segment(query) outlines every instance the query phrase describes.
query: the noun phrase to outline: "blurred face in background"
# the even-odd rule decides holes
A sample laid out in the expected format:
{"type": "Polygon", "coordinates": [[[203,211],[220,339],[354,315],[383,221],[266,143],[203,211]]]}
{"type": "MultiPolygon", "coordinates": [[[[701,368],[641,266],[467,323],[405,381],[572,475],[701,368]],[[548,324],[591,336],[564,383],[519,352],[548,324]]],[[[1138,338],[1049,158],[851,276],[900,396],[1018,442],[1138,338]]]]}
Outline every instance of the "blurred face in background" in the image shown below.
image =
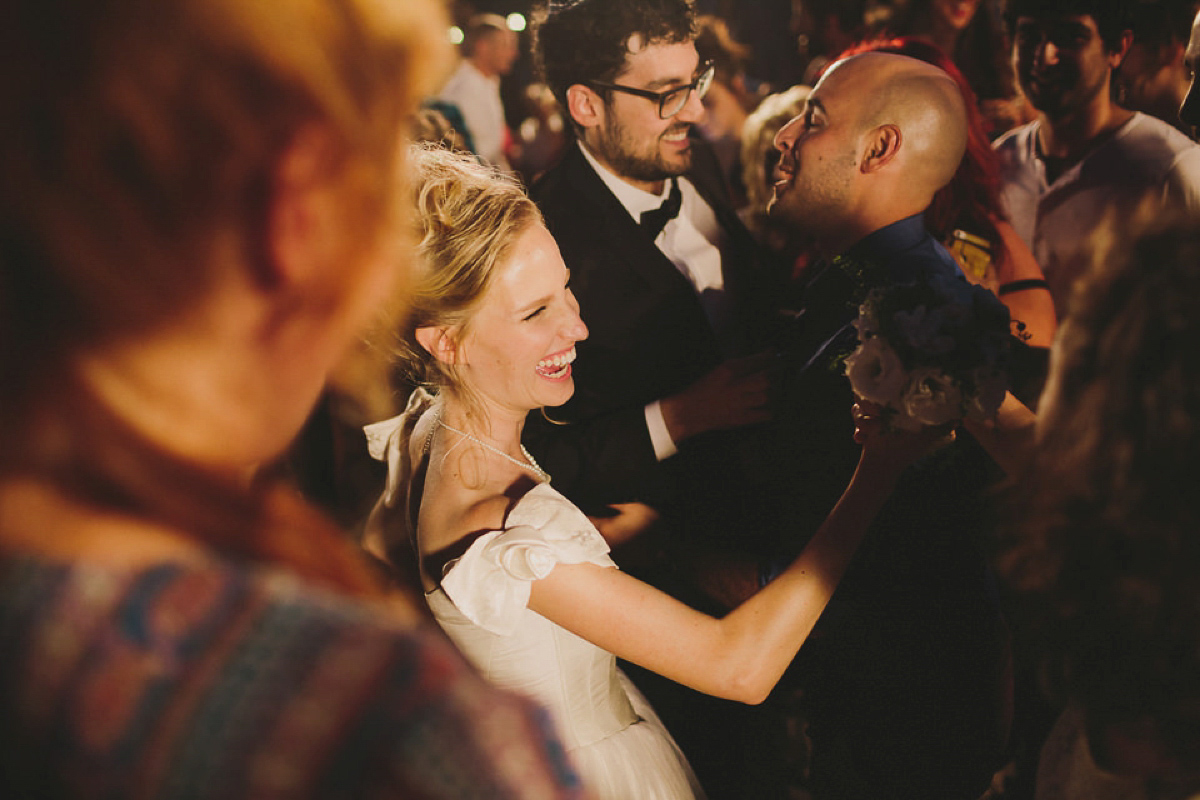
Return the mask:
{"type": "Polygon", "coordinates": [[[476,61],[483,66],[486,73],[492,75],[507,75],[511,70],[519,53],[518,40],[517,34],[513,31],[506,29],[502,31],[494,31],[483,37],[476,45],[476,61]]]}
{"type": "Polygon", "coordinates": [[[703,100],[705,115],[700,127],[706,137],[712,141],[741,139],[742,125],[747,115],[738,94],[720,80],[714,80],[703,100]]]}
{"type": "Polygon", "coordinates": [[[1171,121],[1179,103],[1178,88],[1178,66],[1183,54],[1178,46],[1155,47],[1134,40],[1114,77],[1120,89],[1120,104],[1131,109],[1145,112],[1171,121]]]}
{"type": "Polygon", "coordinates": [[[1189,90],[1180,108],[1179,113],[1181,120],[1194,128],[1200,127],[1200,91],[1197,87],[1197,74],[1200,70],[1200,12],[1194,22],[1189,42],[1185,54],[1185,62],[1191,79],[1189,90]]]}
{"type": "Polygon", "coordinates": [[[962,31],[970,24],[978,9],[980,0],[933,0],[932,9],[934,16],[939,22],[954,31],[962,31]]]}
{"type": "Polygon", "coordinates": [[[1014,68],[1022,90],[1035,108],[1052,120],[1079,113],[1093,103],[1107,100],[1111,73],[1120,64],[1123,54],[1108,52],[1091,15],[1060,16],[1049,15],[1036,17],[1021,16],[1015,26],[1013,50],[1014,68]]]}

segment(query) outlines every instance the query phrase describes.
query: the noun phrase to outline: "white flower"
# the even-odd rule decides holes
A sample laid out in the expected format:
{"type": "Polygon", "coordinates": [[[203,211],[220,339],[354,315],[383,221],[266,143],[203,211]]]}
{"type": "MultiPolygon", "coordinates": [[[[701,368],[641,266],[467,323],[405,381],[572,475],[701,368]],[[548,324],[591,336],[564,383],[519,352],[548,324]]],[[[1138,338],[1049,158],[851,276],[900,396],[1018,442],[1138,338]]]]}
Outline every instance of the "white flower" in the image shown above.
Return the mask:
{"type": "Polygon", "coordinates": [[[926,425],[938,425],[957,420],[962,416],[962,391],[954,380],[939,369],[928,367],[924,367],[913,370],[903,399],[903,413],[912,418],[926,425]]]}
{"type": "Polygon", "coordinates": [[[846,359],[846,373],[856,394],[869,401],[882,405],[896,404],[908,378],[901,361],[892,348],[880,336],[874,336],[863,341],[856,351],[846,359]]]}
{"type": "Polygon", "coordinates": [[[859,309],[859,314],[853,325],[857,332],[860,342],[864,342],[869,338],[877,334],[879,329],[878,322],[873,309],[869,302],[864,302],[859,309]]]}

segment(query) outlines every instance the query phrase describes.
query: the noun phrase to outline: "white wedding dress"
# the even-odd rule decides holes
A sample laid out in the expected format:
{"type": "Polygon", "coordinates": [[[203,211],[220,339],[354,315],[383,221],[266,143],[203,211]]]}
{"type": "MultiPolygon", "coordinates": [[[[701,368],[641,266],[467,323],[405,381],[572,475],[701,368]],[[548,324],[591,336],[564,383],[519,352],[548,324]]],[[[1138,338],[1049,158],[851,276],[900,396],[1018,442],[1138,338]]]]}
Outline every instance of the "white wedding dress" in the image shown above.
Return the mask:
{"type": "MultiPolygon", "coordinates": [[[[466,656],[491,682],[535,698],[549,711],[572,760],[587,787],[598,800],[690,800],[704,796],[686,759],[643,697],[617,667],[614,656],[527,608],[532,582],[549,574],[558,564],[591,563],[615,569],[607,544],[586,515],[548,484],[539,484],[518,500],[507,516],[504,529],[481,534],[461,557],[448,566],[440,587],[426,596],[436,620],[466,656]]],[[[404,424],[403,416],[367,427],[373,455],[394,465],[399,453],[406,452],[411,423],[404,424]]],[[[406,414],[423,411],[411,404],[406,414]]]]}

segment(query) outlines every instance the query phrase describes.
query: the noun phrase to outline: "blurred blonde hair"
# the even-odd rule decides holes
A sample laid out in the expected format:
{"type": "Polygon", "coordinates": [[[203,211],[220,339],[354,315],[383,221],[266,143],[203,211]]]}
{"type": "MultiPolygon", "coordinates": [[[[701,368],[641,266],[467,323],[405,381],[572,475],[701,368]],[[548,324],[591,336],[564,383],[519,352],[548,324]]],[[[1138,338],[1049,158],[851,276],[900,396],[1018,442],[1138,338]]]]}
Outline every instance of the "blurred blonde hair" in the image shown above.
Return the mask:
{"type": "Polygon", "coordinates": [[[316,129],[327,141],[327,175],[339,189],[349,235],[366,252],[399,226],[403,131],[419,100],[443,77],[451,59],[445,10],[436,0],[8,0],[0,24],[0,170],[7,181],[0,199],[0,425],[0,475],[28,474],[97,509],[149,519],[168,526],[223,554],[288,565],[302,575],[359,595],[378,592],[378,583],[337,530],[276,483],[247,488],[175,458],[144,439],[74,381],[73,363],[83,351],[154,333],[201,303],[222,272],[239,267],[250,276],[264,275],[266,231],[280,160],[297,137],[316,129]]]}
{"type": "Polygon", "coordinates": [[[758,214],[766,214],[768,204],[772,197],[771,181],[767,169],[767,155],[775,151],[773,142],[776,134],[788,121],[799,114],[811,90],[809,86],[797,85],[780,92],[767,96],[745,120],[742,131],[741,159],[743,167],[743,182],[746,188],[749,211],[758,214]]]}
{"type": "Polygon", "coordinates": [[[227,253],[238,253],[250,266],[262,258],[261,242],[277,159],[307,123],[319,123],[332,140],[329,171],[343,179],[349,219],[357,220],[356,240],[366,247],[394,217],[399,127],[441,75],[451,58],[444,34],[444,12],[437,0],[93,0],[47,4],[36,0],[15,0],[0,40],[7,66],[0,81],[0,106],[7,121],[0,136],[0,168],[8,181],[0,206],[0,259],[5,277],[0,287],[0,359],[6,375],[28,357],[24,348],[55,346],[60,357],[81,344],[142,332],[183,312],[208,286],[227,253]]]}

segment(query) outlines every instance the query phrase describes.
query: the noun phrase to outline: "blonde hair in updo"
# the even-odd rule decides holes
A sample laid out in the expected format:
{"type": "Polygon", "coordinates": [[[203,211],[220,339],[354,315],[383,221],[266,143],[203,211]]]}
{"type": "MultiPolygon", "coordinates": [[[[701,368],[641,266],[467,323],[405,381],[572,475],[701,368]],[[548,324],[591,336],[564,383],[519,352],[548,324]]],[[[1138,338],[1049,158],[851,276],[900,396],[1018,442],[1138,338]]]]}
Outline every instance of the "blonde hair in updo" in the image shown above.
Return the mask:
{"type": "Polygon", "coordinates": [[[493,281],[498,266],[506,261],[517,239],[534,224],[541,224],[541,214],[516,180],[482,164],[470,155],[455,153],[430,143],[413,145],[410,162],[410,185],[415,189],[416,263],[415,287],[410,298],[410,315],[401,332],[397,355],[402,372],[411,383],[451,388],[472,406],[468,390],[463,386],[455,368],[436,359],[416,341],[415,333],[418,328],[443,326],[456,329],[456,340],[461,342],[469,327],[471,317],[493,281]]]}

